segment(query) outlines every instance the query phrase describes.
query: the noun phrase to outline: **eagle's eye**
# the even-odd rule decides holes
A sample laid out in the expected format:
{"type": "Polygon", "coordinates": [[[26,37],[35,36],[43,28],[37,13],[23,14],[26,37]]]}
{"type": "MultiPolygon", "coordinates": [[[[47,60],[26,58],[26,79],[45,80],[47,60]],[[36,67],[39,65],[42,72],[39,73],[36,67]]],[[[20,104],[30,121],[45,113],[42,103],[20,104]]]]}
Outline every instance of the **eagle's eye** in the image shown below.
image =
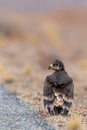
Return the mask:
{"type": "Polygon", "coordinates": [[[64,66],[62,62],[57,60],[56,59],[53,63],[52,62],[48,68],[49,69],[58,70],[56,71],[64,70],[64,66]]]}

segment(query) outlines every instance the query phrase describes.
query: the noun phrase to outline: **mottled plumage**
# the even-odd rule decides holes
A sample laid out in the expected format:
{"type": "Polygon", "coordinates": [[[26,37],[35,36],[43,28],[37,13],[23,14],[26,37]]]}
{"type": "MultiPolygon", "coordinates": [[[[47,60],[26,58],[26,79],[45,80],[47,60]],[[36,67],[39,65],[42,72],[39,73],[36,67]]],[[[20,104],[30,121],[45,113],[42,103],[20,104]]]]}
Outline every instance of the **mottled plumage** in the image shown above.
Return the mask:
{"type": "Polygon", "coordinates": [[[55,60],[57,61],[53,61],[55,62],[49,66],[49,69],[52,69],[56,71],[51,75],[47,76],[45,81],[43,90],[44,102],[44,107],[46,111],[47,109],[50,114],[51,115],[56,115],[60,114],[67,115],[69,110],[72,105],[73,96],[74,88],[73,82],[72,78],[68,75],[64,68],[64,66],[62,62],[58,60],[55,60]]]}

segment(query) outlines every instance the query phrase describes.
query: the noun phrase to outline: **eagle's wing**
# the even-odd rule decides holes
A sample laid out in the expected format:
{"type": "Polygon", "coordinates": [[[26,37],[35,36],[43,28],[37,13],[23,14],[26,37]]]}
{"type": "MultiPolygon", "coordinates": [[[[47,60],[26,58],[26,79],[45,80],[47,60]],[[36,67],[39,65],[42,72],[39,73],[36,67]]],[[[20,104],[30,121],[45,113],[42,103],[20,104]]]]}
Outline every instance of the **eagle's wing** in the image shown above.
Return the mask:
{"type": "Polygon", "coordinates": [[[44,101],[44,106],[45,110],[49,110],[48,111],[52,116],[53,114],[53,108],[54,98],[53,85],[46,79],[48,78],[46,78],[43,89],[43,94],[44,98],[43,103],[44,101]]]}
{"type": "Polygon", "coordinates": [[[63,107],[66,108],[70,108],[72,105],[72,101],[73,97],[74,87],[72,78],[70,78],[66,72],[62,72],[64,73],[60,73],[59,75],[52,74],[54,75],[47,76],[46,80],[45,81],[44,88],[44,92],[43,94],[45,98],[44,99],[44,105],[45,107],[50,106],[52,106],[55,100],[54,97],[55,93],[54,92],[54,88],[56,92],[57,90],[57,92],[60,91],[63,93],[63,103],[64,101],[63,107]]]}
{"type": "MultiPolygon", "coordinates": [[[[53,101],[54,95],[53,89],[52,86],[53,86],[47,79],[47,77],[44,84],[43,93],[44,99],[46,99],[50,101],[53,101]]],[[[46,105],[45,103],[44,106],[46,105]]]]}
{"type": "Polygon", "coordinates": [[[67,85],[72,82],[72,78],[70,77],[69,76],[66,72],[63,71],[63,72],[56,75],[54,72],[54,74],[47,77],[47,81],[51,83],[51,84],[57,88],[60,88],[58,89],[65,87],[67,85]]]}

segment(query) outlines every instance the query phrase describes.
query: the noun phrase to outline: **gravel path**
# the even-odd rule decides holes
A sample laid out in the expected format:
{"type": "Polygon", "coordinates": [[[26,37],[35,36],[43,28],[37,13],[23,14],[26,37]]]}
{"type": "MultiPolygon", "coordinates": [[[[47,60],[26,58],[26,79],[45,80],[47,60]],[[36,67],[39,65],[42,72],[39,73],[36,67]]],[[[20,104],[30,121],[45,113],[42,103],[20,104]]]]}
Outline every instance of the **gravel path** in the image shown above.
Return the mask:
{"type": "Polygon", "coordinates": [[[44,117],[41,116],[36,113],[31,107],[31,106],[25,103],[21,100],[15,97],[16,96],[9,95],[7,91],[2,86],[1,84],[0,86],[0,130],[54,130],[54,128],[48,123],[47,122],[44,118],[44,117]]]}

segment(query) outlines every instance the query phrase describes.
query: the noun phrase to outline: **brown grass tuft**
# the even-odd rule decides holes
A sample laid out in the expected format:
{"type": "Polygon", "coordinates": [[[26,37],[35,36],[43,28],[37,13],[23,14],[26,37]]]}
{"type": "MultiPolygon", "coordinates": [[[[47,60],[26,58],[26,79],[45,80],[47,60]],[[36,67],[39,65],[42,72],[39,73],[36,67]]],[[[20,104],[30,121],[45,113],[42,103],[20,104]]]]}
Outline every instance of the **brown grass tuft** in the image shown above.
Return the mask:
{"type": "Polygon", "coordinates": [[[32,72],[32,68],[29,66],[25,66],[24,69],[24,73],[26,74],[30,74],[32,72]]]}
{"type": "Polygon", "coordinates": [[[68,130],[82,130],[82,124],[81,126],[82,122],[81,124],[81,118],[76,116],[77,117],[75,117],[69,121],[68,126],[68,130]]]}
{"type": "Polygon", "coordinates": [[[3,75],[5,72],[6,71],[4,66],[2,65],[0,65],[0,75],[3,75]]]}
{"type": "Polygon", "coordinates": [[[9,74],[5,74],[3,77],[3,80],[7,83],[13,83],[11,82],[15,81],[15,77],[13,75],[9,74]]]}

